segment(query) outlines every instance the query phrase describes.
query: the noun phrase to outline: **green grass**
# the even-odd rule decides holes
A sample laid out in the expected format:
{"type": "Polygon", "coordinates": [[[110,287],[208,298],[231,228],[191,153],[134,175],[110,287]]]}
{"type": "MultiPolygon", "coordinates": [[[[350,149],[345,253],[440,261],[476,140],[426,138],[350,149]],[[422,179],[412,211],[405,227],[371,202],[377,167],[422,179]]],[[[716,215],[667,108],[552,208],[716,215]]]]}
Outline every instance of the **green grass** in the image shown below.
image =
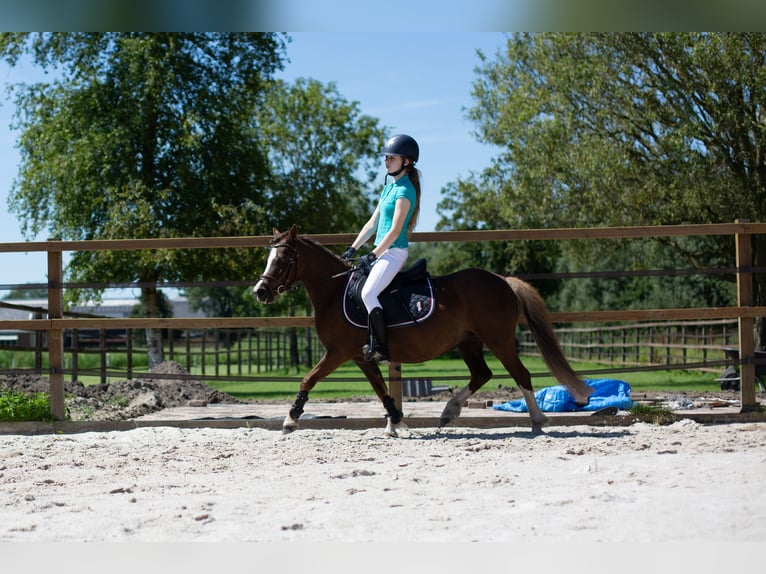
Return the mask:
{"type": "MultiPolygon", "coordinates": [[[[611,378],[627,381],[633,392],[665,390],[677,390],[711,392],[721,388],[715,380],[716,374],[696,371],[653,371],[631,372],[627,371],[616,373],[590,373],[580,375],[585,379],[611,378]]],[[[268,373],[263,377],[286,377],[287,381],[207,381],[210,386],[243,400],[274,399],[292,399],[297,391],[301,376],[309,370],[304,368],[297,371],[284,370],[268,373]]],[[[325,379],[319,382],[311,393],[312,399],[343,398],[353,396],[374,396],[372,389],[357,367],[352,363],[346,363],[325,379]]],[[[431,378],[434,385],[444,385],[452,387],[464,387],[468,382],[469,372],[462,360],[444,358],[419,364],[406,364],[402,366],[402,378],[431,378]]],[[[550,375],[534,376],[548,371],[541,358],[526,356],[521,359],[533,375],[532,383],[535,389],[558,384],[550,375]]],[[[496,390],[499,386],[515,388],[517,384],[508,375],[496,359],[488,357],[488,364],[495,375],[481,390],[496,390]]],[[[578,373],[605,369],[603,365],[574,362],[573,367],[578,373]]],[[[383,368],[383,374],[388,379],[387,368],[383,368]]]]}
{"type": "Polygon", "coordinates": [[[649,417],[652,423],[658,425],[666,425],[672,423],[674,419],[672,411],[668,408],[650,405],[636,404],[629,409],[632,414],[647,417],[649,417]]]}
{"type": "MultiPolygon", "coordinates": [[[[721,389],[714,379],[718,374],[696,371],[630,371],[598,373],[609,368],[601,364],[573,361],[572,366],[584,379],[609,378],[625,380],[634,392],[678,390],[710,392],[721,389]]],[[[247,373],[247,365],[242,364],[242,375],[259,379],[237,381],[205,379],[208,385],[243,400],[292,399],[297,391],[302,377],[310,369],[306,367],[247,373]]],[[[351,362],[343,365],[323,381],[319,382],[311,393],[312,399],[339,399],[355,396],[375,397],[371,387],[357,367],[351,362]]],[[[448,356],[421,364],[406,364],[402,366],[402,378],[430,378],[435,386],[464,387],[469,379],[469,372],[462,360],[448,356]]],[[[552,377],[543,375],[548,370],[540,357],[524,355],[521,360],[533,375],[532,383],[535,389],[558,384],[552,377]]],[[[499,385],[515,389],[516,385],[494,356],[487,356],[487,362],[495,375],[482,390],[496,390],[499,385]]],[[[0,364],[4,368],[33,368],[32,364],[25,364],[34,358],[31,353],[13,355],[6,351],[0,351],[0,364]]],[[[97,355],[80,355],[79,368],[98,370],[100,363],[97,355]]],[[[125,369],[124,354],[112,353],[109,368],[119,371],[125,369]]],[[[233,363],[228,371],[225,364],[220,364],[219,374],[237,376],[240,365],[233,363]]],[[[86,385],[100,383],[99,375],[81,375],[77,378],[86,385]]],[[[148,369],[145,365],[134,365],[133,377],[137,378],[148,369]]],[[[208,364],[205,373],[208,377],[215,373],[214,368],[208,364]]],[[[201,375],[201,369],[193,366],[190,374],[201,375]]],[[[382,368],[384,376],[388,380],[388,368],[382,368]]],[[[109,382],[125,377],[110,377],[109,382]]],[[[45,356],[43,368],[47,368],[47,356],[45,356]]],[[[178,362],[184,364],[184,358],[177,357],[178,362]]]]}

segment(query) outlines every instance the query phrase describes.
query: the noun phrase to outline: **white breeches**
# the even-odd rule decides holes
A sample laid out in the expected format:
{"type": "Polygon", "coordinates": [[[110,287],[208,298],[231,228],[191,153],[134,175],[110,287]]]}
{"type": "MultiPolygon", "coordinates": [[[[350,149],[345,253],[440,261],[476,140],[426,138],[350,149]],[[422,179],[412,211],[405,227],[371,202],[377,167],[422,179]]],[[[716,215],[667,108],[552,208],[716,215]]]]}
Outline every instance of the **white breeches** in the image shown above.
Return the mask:
{"type": "Polygon", "coordinates": [[[370,273],[361,293],[362,299],[368,313],[373,309],[381,306],[379,299],[380,294],[391,282],[395,276],[403,267],[406,262],[408,254],[408,249],[404,248],[388,248],[380,257],[376,259],[371,267],[370,273]]]}

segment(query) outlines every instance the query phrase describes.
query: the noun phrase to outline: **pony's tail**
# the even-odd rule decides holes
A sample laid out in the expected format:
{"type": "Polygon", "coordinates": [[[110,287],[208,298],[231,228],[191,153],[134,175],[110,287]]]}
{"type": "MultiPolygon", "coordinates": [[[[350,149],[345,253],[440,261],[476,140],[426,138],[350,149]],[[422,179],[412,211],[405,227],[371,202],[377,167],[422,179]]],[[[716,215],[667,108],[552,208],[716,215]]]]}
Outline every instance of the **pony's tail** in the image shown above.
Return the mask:
{"type": "Polygon", "coordinates": [[[577,404],[583,405],[587,403],[594,389],[581,381],[572,368],[566,358],[555,335],[545,302],[533,286],[515,277],[505,277],[506,281],[518,299],[523,317],[543,355],[543,359],[558,382],[565,386],[573,396],[577,404]]]}

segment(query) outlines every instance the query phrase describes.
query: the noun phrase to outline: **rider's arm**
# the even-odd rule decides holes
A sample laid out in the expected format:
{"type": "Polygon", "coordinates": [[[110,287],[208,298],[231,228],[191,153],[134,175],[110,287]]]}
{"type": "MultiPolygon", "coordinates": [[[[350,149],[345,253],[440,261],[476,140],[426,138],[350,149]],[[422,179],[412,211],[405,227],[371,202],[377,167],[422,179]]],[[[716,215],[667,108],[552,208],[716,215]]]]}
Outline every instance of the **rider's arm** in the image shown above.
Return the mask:
{"type": "Polygon", "coordinates": [[[380,214],[378,206],[376,207],[371,217],[364,225],[351,246],[356,250],[357,250],[369,240],[375,232],[377,228],[378,220],[380,214]]]}

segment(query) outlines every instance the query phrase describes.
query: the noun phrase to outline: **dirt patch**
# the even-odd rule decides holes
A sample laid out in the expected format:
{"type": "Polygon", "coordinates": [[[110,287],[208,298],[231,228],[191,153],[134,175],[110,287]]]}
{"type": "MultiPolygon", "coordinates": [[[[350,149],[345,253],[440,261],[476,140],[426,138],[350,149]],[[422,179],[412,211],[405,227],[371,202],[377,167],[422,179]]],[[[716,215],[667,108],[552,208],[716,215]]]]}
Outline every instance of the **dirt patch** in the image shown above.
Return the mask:
{"type": "MultiPolygon", "coordinates": [[[[66,405],[72,420],[126,420],[172,407],[185,406],[194,401],[209,403],[242,403],[238,399],[215,389],[199,380],[195,380],[182,365],[173,361],[166,361],[151,370],[147,377],[86,386],[79,382],[65,382],[66,405]]],[[[49,392],[49,382],[48,378],[27,374],[17,374],[0,377],[0,387],[13,391],[34,392],[49,392]]]]}

